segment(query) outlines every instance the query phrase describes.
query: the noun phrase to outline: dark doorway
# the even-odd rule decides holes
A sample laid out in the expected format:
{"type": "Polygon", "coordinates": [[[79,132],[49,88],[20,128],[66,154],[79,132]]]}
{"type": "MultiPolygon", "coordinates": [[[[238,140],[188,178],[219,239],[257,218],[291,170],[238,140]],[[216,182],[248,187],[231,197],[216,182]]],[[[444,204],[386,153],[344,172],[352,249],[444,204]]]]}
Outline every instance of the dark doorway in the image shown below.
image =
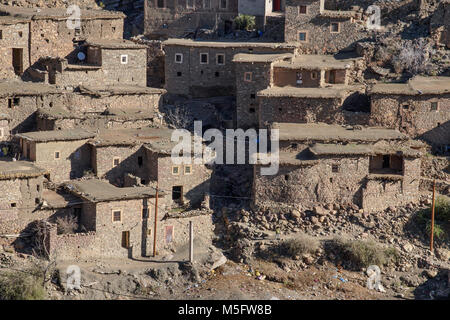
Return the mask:
{"type": "Polygon", "coordinates": [[[388,155],[383,155],[383,161],[382,168],[390,168],[390,156],[388,155]]]}
{"type": "Polygon", "coordinates": [[[12,51],[12,62],[15,74],[20,76],[23,72],[23,49],[21,48],[13,48],[12,51]]]}
{"type": "Polygon", "coordinates": [[[273,0],[273,12],[277,12],[281,11],[281,0],[273,0]]]}
{"type": "Polygon", "coordinates": [[[232,26],[233,22],[231,21],[227,21],[229,20],[225,21],[224,28],[224,33],[226,34],[230,34],[232,31],[232,26]]]}
{"type": "Polygon", "coordinates": [[[177,202],[181,202],[183,194],[183,187],[181,186],[173,186],[172,189],[172,200],[177,202]]]}
{"type": "Polygon", "coordinates": [[[130,231],[123,231],[122,234],[122,247],[127,248],[131,247],[130,246],[130,231]]]}

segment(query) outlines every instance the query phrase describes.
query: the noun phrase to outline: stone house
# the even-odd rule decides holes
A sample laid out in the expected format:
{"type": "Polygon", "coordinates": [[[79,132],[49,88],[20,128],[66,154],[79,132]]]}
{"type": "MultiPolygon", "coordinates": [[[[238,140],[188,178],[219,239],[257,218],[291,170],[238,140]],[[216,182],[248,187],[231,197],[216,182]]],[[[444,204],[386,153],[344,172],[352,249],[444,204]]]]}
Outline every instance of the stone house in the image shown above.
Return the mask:
{"type": "Polygon", "coordinates": [[[0,16],[0,79],[9,79],[17,76],[21,76],[28,67],[30,62],[28,46],[29,40],[29,21],[30,20],[7,16],[0,16]]]}
{"type": "Polygon", "coordinates": [[[279,43],[235,42],[221,42],[197,41],[182,39],[170,39],[163,42],[163,45],[166,56],[165,61],[165,87],[170,94],[180,95],[194,97],[233,96],[236,91],[236,87],[235,68],[233,62],[234,55],[240,53],[279,53],[288,52],[293,53],[296,47],[279,43]]]}
{"type": "MultiPolygon", "coordinates": [[[[55,226],[50,224],[47,245],[49,252],[59,260],[68,260],[90,258],[140,258],[152,255],[155,230],[156,189],[148,186],[118,188],[102,180],[90,179],[81,181],[73,181],[65,183],[65,191],[79,198],[82,203],[79,220],[85,231],[72,234],[58,234],[55,226]]],[[[194,222],[196,234],[203,238],[211,238],[213,227],[211,215],[206,213],[189,216],[178,217],[168,212],[166,206],[166,196],[161,190],[158,194],[158,207],[156,234],[156,248],[158,256],[173,251],[177,248],[187,244],[189,240],[189,221],[194,222]]]]}
{"type": "Polygon", "coordinates": [[[46,58],[38,60],[42,68],[47,75],[43,80],[61,87],[75,87],[79,85],[91,85],[95,86],[102,82],[105,86],[118,85],[126,85],[131,86],[146,87],[147,83],[146,69],[147,63],[147,47],[128,40],[116,39],[102,40],[89,40],[79,47],[67,58],[46,58]]]}
{"type": "Polygon", "coordinates": [[[24,133],[16,135],[20,142],[22,157],[27,158],[39,166],[46,169],[48,173],[47,177],[51,182],[60,183],[68,180],[82,177],[86,170],[90,170],[90,150],[87,144],[88,139],[95,137],[95,133],[89,131],[85,129],[76,128],[71,130],[47,131],[41,131],[24,133]]]}
{"type": "Polygon", "coordinates": [[[86,38],[107,40],[114,39],[122,39],[123,35],[123,25],[125,16],[123,13],[103,10],[83,9],[80,13],[80,27],[69,28],[68,21],[71,15],[67,13],[67,8],[30,8],[0,5],[0,15],[14,17],[20,19],[30,20],[28,38],[29,36],[29,44],[28,48],[29,62],[30,67],[43,56],[61,57],[65,57],[71,53],[79,40],[88,39],[86,38]]]}
{"type": "MultiPolygon", "coordinates": [[[[299,55],[290,57],[280,57],[272,62],[267,70],[270,81],[267,87],[257,92],[247,92],[246,94],[252,98],[256,97],[258,107],[256,113],[259,127],[262,128],[274,122],[301,123],[318,122],[346,124],[367,124],[369,116],[368,109],[369,104],[365,92],[365,86],[355,83],[354,68],[359,58],[338,57],[323,55],[299,55]]],[[[252,76],[252,71],[243,74],[241,80],[252,76]]],[[[248,86],[244,84],[240,90],[244,91],[248,86]]],[[[253,115],[253,122],[257,118],[253,115]]],[[[246,82],[253,83],[252,79],[246,82]]],[[[242,116],[238,114],[238,119],[242,116]]]]}
{"type": "Polygon", "coordinates": [[[298,44],[302,53],[316,53],[314,54],[334,53],[343,50],[353,49],[356,42],[366,37],[365,22],[362,21],[363,15],[362,9],[358,7],[352,7],[347,10],[340,10],[332,4],[328,4],[325,0],[286,0],[285,13],[285,42],[294,42],[298,44]]]}
{"type": "Polygon", "coordinates": [[[440,45],[445,46],[450,49],[450,1],[444,0],[440,2],[438,7],[434,13],[431,17],[430,24],[430,33],[433,39],[435,40],[436,44],[440,45]]]}
{"type": "Polygon", "coordinates": [[[371,125],[397,129],[415,138],[419,136],[438,149],[443,149],[450,144],[450,77],[424,77],[418,76],[411,79],[406,83],[379,83],[372,86],[368,91],[371,103],[371,116],[370,121],[371,125]]]}
{"type": "Polygon", "coordinates": [[[213,29],[217,30],[222,34],[226,34],[232,32],[233,20],[238,14],[238,0],[185,0],[181,1],[167,0],[145,0],[144,11],[144,34],[153,39],[165,39],[173,37],[182,37],[189,33],[193,33],[200,28],[213,29]]]}
{"type": "MultiPolygon", "coordinates": [[[[31,131],[36,129],[35,113],[39,107],[51,107],[58,104],[62,100],[63,92],[53,86],[39,83],[24,82],[18,81],[5,81],[0,83],[0,114],[1,114],[10,119],[9,126],[9,131],[13,133],[31,131]]],[[[5,129],[4,135],[8,131],[5,129]]]]}
{"type": "Polygon", "coordinates": [[[120,186],[127,186],[131,184],[159,186],[160,189],[169,195],[168,204],[175,206],[189,204],[197,207],[204,199],[209,190],[209,181],[212,171],[203,164],[175,165],[170,157],[172,148],[176,144],[171,139],[172,130],[160,128],[143,128],[141,129],[105,130],[100,132],[96,137],[89,142],[92,149],[92,166],[97,177],[107,179],[110,183],[120,186]],[[130,174],[136,180],[129,180],[130,174]]]}
{"type": "Polygon", "coordinates": [[[25,161],[0,161],[0,234],[7,234],[18,233],[32,218],[29,213],[41,203],[44,177],[47,171],[36,166],[33,163],[25,161]]]}
{"type": "Polygon", "coordinates": [[[343,205],[356,205],[368,212],[376,212],[391,206],[397,206],[412,202],[418,201],[421,169],[421,157],[423,153],[423,144],[411,140],[405,135],[395,130],[380,128],[345,127],[337,125],[274,123],[271,129],[279,129],[280,137],[279,170],[275,176],[265,176],[260,174],[261,164],[255,165],[253,190],[254,204],[260,207],[275,207],[284,204],[306,208],[335,203],[343,205]]]}

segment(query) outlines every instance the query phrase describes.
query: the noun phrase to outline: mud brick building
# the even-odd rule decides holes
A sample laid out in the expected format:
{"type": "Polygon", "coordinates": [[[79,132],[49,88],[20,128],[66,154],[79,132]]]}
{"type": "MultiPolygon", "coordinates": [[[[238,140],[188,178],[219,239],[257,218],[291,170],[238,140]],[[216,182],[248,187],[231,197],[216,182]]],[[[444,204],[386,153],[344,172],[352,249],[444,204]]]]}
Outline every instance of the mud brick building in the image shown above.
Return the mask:
{"type": "Polygon", "coordinates": [[[179,1],[171,0],[145,0],[144,11],[144,34],[150,38],[159,39],[165,39],[173,37],[182,37],[189,33],[194,33],[198,28],[215,29],[224,34],[232,32],[233,20],[238,14],[238,0],[183,0],[179,1]]]}
{"type": "Polygon", "coordinates": [[[107,86],[118,84],[119,85],[130,85],[145,87],[147,83],[146,69],[147,61],[147,47],[127,40],[118,39],[108,40],[100,39],[102,40],[90,40],[76,50],[72,55],[76,56],[82,52],[84,55],[84,59],[80,61],[78,57],[60,58],[46,58],[39,60],[39,63],[45,71],[39,74],[45,74],[42,80],[61,87],[75,87],[79,85],[98,85],[100,82],[107,86]]]}
{"type": "Polygon", "coordinates": [[[29,213],[41,203],[42,196],[44,175],[47,171],[36,166],[32,163],[24,161],[0,161],[0,234],[20,232],[25,224],[24,221],[30,217],[29,213]]]}
{"type": "Polygon", "coordinates": [[[15,136],[20,139],[20,145],[22,152],[22,156],[32,161],[37,165],[45,169],[50,173],[46,176],[50,181],[58,183],[72,179],[83,177],[85,170],[90,169],[90,151],[86,142],[96,134],[83,129],[73,129],[71,130],[27,132],[15,136]]]}
{"type": "Polygon", "coordinates": [[[273,176],[264,176],[260,174],[260,165],[255,165],[253,193],[256,205],[262,207],[275,206],[279,203],[302,206],[306,208],[321,205],[337,203],[344,205],[354,204],[369,212],[382,210],[391,205],[401,205],[419,200],[419,190],[421,159],[423,144],[411,140],[405,135],[395,130],[378,128],[345,127],[336,125],[314,124],[297,124],[275,123],[271,129],[278,129],[280,134],[279,172],[273,176]]]}
{"type": "Polygon", "coordinates": [[[0,83],[0,114],[1,114],[10,119],[8,126],[9,126],[9,130],[3,127],[5,136],[8,132],[8,130],[13,133],[30,131],[35,130],[35,113],[39,107],[51,107],[57,104],[61,101],[63,94],[64,93],[53,86],[39,83],[24,82],[18,81],[5,81],[0,83]]]}
{"type": "Polygon", "coordinates": [[[4,79],[13,78],[17,76],[21,76],[28,67],[30,62],[28,46],[29,42],[29,20],[7,16],[0,16],[0,79],[4,79]]]}
{"type": "Polygon", "coordinates": [[[286,0],[285,15],[285,42],[294,42],[298,44],[303,53],[334,53],[344,49],[352,49],[355,43],[366,36],[365,27],[365,21],[362,21],[363,17],[362,9],[358,7],[351,8],[348,10],[339,10],[334,3],[329,3],[324,0],[286,0]]]}
{"type": "Polygon", "coordinates": [[[130,174],[137,178],[135,182],[142,185],[154,185],[158,184],[160,189],[170,195],[169,204],[176,206],[188,202],[194,206],[199,204],[204,198],[209,189],[209,181],[212,171],[202,164],[182,165],[175,165],[170,157],[172,148],[176,143],[170,141],[172,130],[159,128],[143,128],[141,129],[106,130],[100,132],[96,137],[89,142],[92,149],[92,166],[97,177],[107,179],[110,183],[120,186],[131,184],[127,178],[130,174]]]}
{"type": "Polygon", "coordinates": [[[368,91],[371,102],[371,117],[370,121],[371,125],[381,126],[388,128],[395,128],[415,138],[420,137],[424,139],[436,148],[444,148],[450,144],[450,77],[421,77],[417,76],[406,83],[382,83],[373,85],[368,91]]]}
{"type": "Polygon", "coordinates": [[[165,65],[165,87],[170,94],[182,95],[193,97],[205,97],[235,95],[236,89],[235,67],[233,63],[233,58],[235,54],[242,53],[279,53],[288,52],[293,53],[296,47],[279,43],[223,42],[219,41],[215,42],[197,41],[182,39],[169,39],[163,43],[164,50],[166,54],[165,65]]]}
{"type": "MultiPolygon", "coordinates": [[[[27,64],[31,66],[42,57],[48,56],[57,57],[65,57],[70,54],[77,45],[77,40],[81,40],[89,38],[94,39],[122,39],[123,35],[123,21],[125,17],[123,13],[103,10],[81,10],[80,23],[80,28],[69,29],[67,22],[70,16],[66,11],[66,8],[26,8],[0,5],[0,15],[30,20],[28,38],[29,36],[28,57],[27,64]]],[[[24,58],[28,55],[23,54],[24,58]]]]}
{"type": "Polygon", "coordinates": [[[430,25],[430,33],[432,37],[438,45],[447,46],[445,47],[450,48],[450,1],[446,0],[443,0],[435,11],[431,18],[430,25]]]}
{"type": "MultiPolygon", "coordinates": [[[[318,122],[346,124],[367,124],[369,116],[368,110],[369,106],[365,93],[365,86],[355,83],[351,74],[359,58],[346,58],[338,59],[334,56],[318,55],[301,55],[288,57],[281,56],[273,61],[268,69],[270,82],[268,87],[258,92],[244,91],[248,88],[251,89],[253,71],[244,72],[239,81],[243,81],[240,90],[249,97],[254,99],[256,95],[258,107],[255,113],[252,109],[247,109],[252,113],[257,115],[259,127],[265,127],[273,122],[300,123],[318,122]]],[[[245,105],[239,107],[238,111],[244,110],[245,118],[249,116],[245,105]]],[[[241,118],[240,112],[236,118],[241,118]]],[[[253,115],[253,124],[256,119],[253,115]]]]}

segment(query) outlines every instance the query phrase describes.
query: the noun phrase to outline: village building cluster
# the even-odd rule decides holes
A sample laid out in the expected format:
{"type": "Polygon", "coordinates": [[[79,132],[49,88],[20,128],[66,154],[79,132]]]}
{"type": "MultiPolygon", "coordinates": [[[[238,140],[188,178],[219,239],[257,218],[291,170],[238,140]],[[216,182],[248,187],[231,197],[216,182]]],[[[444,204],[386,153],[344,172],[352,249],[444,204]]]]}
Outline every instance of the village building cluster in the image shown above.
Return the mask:
{"type": "MultiPolygon", "coordinates": [[[[373,33],[366,23],[367,13],[359,6],[342,6],[340,1],[310,0],[188,0],[180,1],[146,0],[144,7],[144,32],[148,38],[162,40],[160,53],[165,61],[158,72],[163,74],[164,86],[151,88],[152,61],[153,47],[141,41],[123,39],[124,13],[103,10],[82,10],[80,27],[70,28],[67,23],[68,15],[64,9],[26,8],[0,5],[0,235],[18,235],[37,220],[45,220],[47,252],[61,259],[105,257],[150,257],[154,244],[159,252],[169,252],[188,242],[188,224],[193,221],[203,237],[212,237],[213,226],[210,205],[210,183],[214,167],[204,163],[176,164],[170,159],[175,142],[170,141],[174,128],[165,123],[161,107],[172,98],[195,99],[228,96],[234,97],[233,128],[262,129],[279,133],[279,171],[270,177],[260,173],[266,164],[259,162],[253,165],[252,203],[258,208],[275,208],[283,204],[309,209],[334,204],[355,206],[368,213],[376,213],[392,206],[400,206],[419,201],[423,188],[421,170],[422,157],[428,152],[448,153],[450,149],[450,76],[416,76],[404,81],[365,83],[366,58],[358,54],[358,44],[373,33]],[[240,14],[255,16],[257,29],[267,33],[280,23],[284,29],[278,42],[216,39],[196,40],[185,38],[201,29],[212,29],[221,37],[234,32],[233,19],[240,14]],[[76,221],[76,232],[67,234],[58,229],[58,220],[68,217],[76,221]]],[[[443,0],[430,21],[430,31],[437,46],[450,48],[450,2],[443,0]]]]}

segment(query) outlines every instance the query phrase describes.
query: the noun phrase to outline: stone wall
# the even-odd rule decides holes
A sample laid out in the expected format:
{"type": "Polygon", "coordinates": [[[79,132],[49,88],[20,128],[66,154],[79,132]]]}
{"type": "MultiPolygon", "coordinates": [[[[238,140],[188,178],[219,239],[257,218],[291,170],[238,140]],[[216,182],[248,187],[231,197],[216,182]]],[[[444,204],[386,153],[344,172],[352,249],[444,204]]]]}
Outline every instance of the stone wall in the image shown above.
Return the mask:
{"type": "Polygon", "coordinates": [[[235,63],[236,81],[236,123],[238,128],[256,127],[258,124],[258,104],[256,95],[258,91],[265,89],[270,85],[271,79],[270,71],[271,67],[271,63],[235,63]],[[247,73],[251,73],[251,79],[249,82],[245,77],[247,73]]]}
{"type": "Polygon", "coordinates": [[[263,96],[258,96],[259,108],[259,126],[264,127],[266,123],[279,122],[309,123],[320,122],[331,124],[367,125],[371,114],[363,112],[352,112],[344,110],[344,106],[346,98],[337,97],[333,98],[292,97],[263,96]]]}
{"type": "Polygon", "coordinates": [[[235,54],[240,53],[274,53],[293,52],[295,48],[281,48],[275,45],[259,46],[255,47],[250,44],[241,46],[233,46],[231,42],[229,46],[219,47],[211,46],[193,47],[181,45],[168,45],[164,47],[166,55],[165,64],[166,78],[165,82],[166,88],[171,94],[175,94],[196,97],[205,97],[235,95],[236,91],[235,67],[232,61],[235,54]],[[208,62],[204,64],[200,63],[200,54],[204,53],[208,54],[208,62]],[[182,63],[175,63],[175,54],[183,54],[182,63]],[[217,55],[224,55],[224,64],[222,65],[217,63],[217,55]]]}
{"type": "Polygon", "coordinates": [[[321,16],[320,12],[320,0],[286,0],[285,20],[285,42],[298,42],[303,53],[333,53],[345,49],[353,49],[356,42],[366,37],[368,33],[364,30],[365,22],[358,20],[361,18],[344,18],[337,15],[335,17],[321,16]],[[339,23],[339,32],[335,33],[331,32],[331,23],[339,23]],[[306,5],[307,9],[306,14],[300,14],[299,9],[300,5],[306,5]],[[306,41],[300,41],[299,36],[299,32],[306,32],[306,41]]]}
{"type": "Polygon", "coordinates": [[[234,18],[238,13],[238,0],[210,0],[211,8],[204,8],[203,4],[203,0],[193,0],[194,8],[188,8],[187,5],[188,0],[183,0],[179,1],[173,0],[163,0],[164,5],[162,9],[158,4],[163,1],[155,0],[146,0],[145,7],[144,30],[144,34],[155,39],[183,37],[187,32],[193,32],[199,28],[216,29],[223,34],[226,30],[225,25],[227,21],[232,24],[234,18]],[[219,8],[219,2],[227,1],[227,8],[223,9],[219,8]]]}
{"type": "Polygon", "coordinates": [[[84,140],[68,141],[55,141],[38,143],[34,142],[22,142],[22,150],[23,156],[28,158],[36,163],[36,165],[49,171],[51,181],[58,183],[72,179],[79,178],[83,176],[85,170],[90,169],[90,150],[86,143],[89,139],[82,139],[84,140]],[[31,156],[27,154],[27,148],[30,145],[31,156]],[[55,158],[55,153],[59,151],[59,159],[55,158]]]}
{"type": "Polygon", "coordinates": [[[29,28],[29,24],[25,22],[10,24],[2,24],[0,17],[0,31],[1,35],[0,40],[0,79],[9,79],[21,75],[21,73],[16,74],[13,64],[13,50],[21,51],[22,58],[21,60],[22,68],[21,72],[25,71],[29,67],[30,63],[28,46],[29,28]]]}
{"type": "Polygon", "coordinates": [[[394,128],[415,138],[422,136],[433,145],[439,145],[448,144],[450,140],[450,94],[434,95],[399,95],[371,94],[371,116],[370,125],[380,126],[388,128],[394,128]],[[432,110],[431,103],[436,101],[438,104],[437,110],[432,110]]]}
{"type": "Polygon", "coordinates": [[[21,178],[5,180],[0,180],[0,234],[12,234],[20,232],[29,222],[37,219],[42,215],[32,213],[33,209],[41,202],[43,186],[43,176],[32,178],[21,178]]]}

